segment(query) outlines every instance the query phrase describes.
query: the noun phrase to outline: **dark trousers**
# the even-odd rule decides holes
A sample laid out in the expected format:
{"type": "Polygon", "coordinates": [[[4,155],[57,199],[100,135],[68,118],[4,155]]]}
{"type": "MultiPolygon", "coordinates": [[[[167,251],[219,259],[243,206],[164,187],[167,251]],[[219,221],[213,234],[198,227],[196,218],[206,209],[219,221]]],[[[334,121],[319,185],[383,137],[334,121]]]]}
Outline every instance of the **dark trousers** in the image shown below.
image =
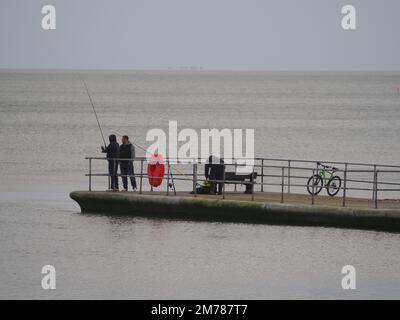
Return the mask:
{"type": "Polygon", "coordinates": [[[121,162],[120,165],[120,169],[122,177],[123,187],[126,191],[128,188],[128,180],[126,176],[128,175],[132,175],[130,178],[131,184],[133,189],[136,189],[136,180],[134,176],[134,168],[132,160],[127,162],[121,162]]]}
{"type": "Polygon", "coordinates": [[[117,189],[119,188],[118,183],[117,170],[118,172],[118,161],[114,160],[109,160],[108,163],[108,167],[110,178],[110,189],[117,189]]]}
{"type": "Polygon", "coordinates": [[[212,193],[214,194],[218,194],[221,195],[223,190],[223,183],[221,182],[215,183],[217,182],[211,182],[210,185],[211,183],[211,188],[210,188],[212,193]]]}
{"type": "Polygon", "coordinates": [[[212,180],[223,180],[223,176],[217,175],[219,176],[210,176],[209,180],[210,182],[210,192],[213,194],[222,194],[223,188],[224,183],[222,182],[216,182],[212,180]]]}

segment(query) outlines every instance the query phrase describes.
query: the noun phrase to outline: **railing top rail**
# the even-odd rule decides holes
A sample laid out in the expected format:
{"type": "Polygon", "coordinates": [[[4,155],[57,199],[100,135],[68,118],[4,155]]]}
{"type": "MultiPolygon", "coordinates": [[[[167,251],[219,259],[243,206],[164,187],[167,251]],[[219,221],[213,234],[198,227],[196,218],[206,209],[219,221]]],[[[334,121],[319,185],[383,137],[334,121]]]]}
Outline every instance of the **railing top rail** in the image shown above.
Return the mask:
{"type": "Polygon", "coordinates": [[[323,160],[316,160],[296,159],[275,158],[267,158],[255,157],[254,160],[274,161],[285,162],[289,162],[287,161],[293,162],[314,163],[320,162],[321,163],[327,164],[352,165],[367,166],[388,167],[393,167],[400,168],[400,165],[385,164],[371,163],[350,162],[337,161],[323,160]]]}
{"type": "MultiPolygon", "coordinates": [[[[295,159],[273,158],[266,158],[256,157],[251,160],[258,161],[284,162],[297,163],[305,163],[314,164],[321,163],[326,164],[358,166],[364,166],[380,168],[400,168],[400,165],[382,164],[367,163],[351,162],[346,162],[323,160],[317,160],[295,159]]],[[[164,157],[164,161],[168,161],[186,162],[193,161],[193,158],[173,157],[164,157]]],[[[236,161],[249,160],[249,158],[239,157],[235,158],[224,158],[225,161],[236,161]]],[[[87,160],[106,160],[109,158],[103,157],[98,157],[88,156],[84,158],[87,160]]],[[[195,161],[202,162],[207,162],[208,158],[204,158],[198,157],[195,161]]],[[[132,160],[147,160],[147,157],[136,157],[132,160]]],[[[114,160],[122,161],[127,159],[114,158],[114,160]]]]}

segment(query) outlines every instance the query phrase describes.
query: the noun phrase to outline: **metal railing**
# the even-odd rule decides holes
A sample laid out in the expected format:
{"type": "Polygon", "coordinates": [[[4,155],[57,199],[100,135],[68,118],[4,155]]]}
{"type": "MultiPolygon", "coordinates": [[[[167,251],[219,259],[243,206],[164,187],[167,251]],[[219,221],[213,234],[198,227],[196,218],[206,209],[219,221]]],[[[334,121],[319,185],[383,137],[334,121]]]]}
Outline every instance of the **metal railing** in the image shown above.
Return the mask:
{"type": "MultiPolygon", "coordinates": [[[[254,201],[256,193],[273,192],[280,192],[280,203],[285,203],[285,195],[294,192],[304,194],[309,186],[310,177],[321,174],[321,164],[335,167],[334,175],[339,176],[342,182],[336,189],[339,199],[341,196],[341,205],[345,208],[350,193],[358,193],[357,198],[372,199],[375,208],[378,208],[379,196],[389,196],[393,199],[399,199],[400,189],[400,166],[394,165],[384,165],[360,163],[304,160],[268,158],[255,158],[252,174],[257,173],[256,179],[249,181],[227,180],[225,174],[230,169],[235,172],[238,167],[243,165],[237,162],[244,159],[233,159],[228,163],[223,164],[223,178],[217,181],[199,177],[199,167],[205,164],[205,159],[200,159],[195,163],[188,163],[186,159],[175,159],[167,158],[163,160],[166,167],[166,194],[171,195],[171,184],[176,195],[176,183],[180,184],[184,191],[190,189],[195,198],[197,194],[197,187],[206,181],[217,183],[222,183],[222,199],[225,199],[228,192],[225,185],[234,185],[233,193],[237,193],[237,185],[251,185],[249,197],[254,201]],[[177,166],[185,168],[178,170],[177,166]]],[[[139,194],[144,191],[144,179],[157,178],[148,175],[145,165],[147,159],[143,157],[133,159],[136,166],[140,163],[139,172],[132,175],[123,175],[118,173],[116,177],[134,177],[139,179],[138,187],[139,194]]],[[[85,157],[89,162],[89,171],[86,175],[89,179],[89,191],[92,191],[92,177],[110,177],[109,173],[93,173],[93,162],[110,160],[119,161],[126,161],[126,159],[109,159],[102,157],[85,157]]],[[[317,196],[314,183],[311,185],[311,204],[315,204],[315,200],[317,196]]],[[[322,188],[326,188],[330,178],[321,177],[323,184],[322,188]]]]}

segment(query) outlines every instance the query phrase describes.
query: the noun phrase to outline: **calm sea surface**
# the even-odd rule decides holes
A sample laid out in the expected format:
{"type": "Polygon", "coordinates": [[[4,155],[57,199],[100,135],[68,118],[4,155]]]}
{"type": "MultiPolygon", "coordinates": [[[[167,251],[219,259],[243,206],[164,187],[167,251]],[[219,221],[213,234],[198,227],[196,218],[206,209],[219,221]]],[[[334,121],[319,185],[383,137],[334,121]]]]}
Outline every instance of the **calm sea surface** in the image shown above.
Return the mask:
{"type": "MultiPolygon", "coordinates": [[[[0,298],[167,298],[230,298],[234,299],[293,298],[400,298],[400,235],[367,231],[240,224],[187,222],[81,214],[79,208],[68,196],[70,191],[87,188],[85,155],[99,155],[99,147],[102,143],[91,107],[79,77],[86,79],[105,133],[120,132],[129,134],[136,142],[145,145],[146,132],[153,128],[167,129],[169,120],[178,120],[178,128],[255,128],[256,156],[400,164],[400,99],[394,88],[400,85],[400,73],[292,73],[181,71],[92,72],[0,71],[0,298]],[[57,290],[45,292],[41,287],[41,267],[47,264],[55,265],[57,273],[57,290]],[[357,269],[357,290],[345,292],[341,287],[341,267],[350,264],[357,269]]],[[[95,188],[104,189],[104,180],[96,179],[95,188]]],[[[103,169],[101,162],[95,169],[103,169]]]]}

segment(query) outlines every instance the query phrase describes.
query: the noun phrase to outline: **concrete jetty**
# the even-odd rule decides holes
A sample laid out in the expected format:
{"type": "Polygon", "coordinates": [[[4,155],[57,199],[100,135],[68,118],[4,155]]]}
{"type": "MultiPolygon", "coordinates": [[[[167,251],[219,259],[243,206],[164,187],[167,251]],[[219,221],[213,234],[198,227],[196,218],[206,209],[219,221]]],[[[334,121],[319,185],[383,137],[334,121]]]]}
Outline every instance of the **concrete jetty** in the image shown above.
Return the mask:
{"type": "Polygon", "coordinates": [[[323,197],[317,197],[314,206],[309,203],[308,195],[288,195],[291,199],[286,199],[284,204],[273,200],[274,194],[268,193],[256,194],[253,202],[243,194],[227,194],[226,200],[217,196],[203,195],[193,196],[188,193],[180,192],[175,196],[152,192],[142,193],[132,193],[92,191],[73,191],[69,196],[78,203],[83,213],[113,214],[168,219],[249,223],[300,226],[315,226],[360,229],[381,231],[400,232],[400,203],[396,200],[381,200],[381,208],[377,209],[371,208],[369,202],[364,199],[349,199],[350,206],[342,207],[340,201],[334,202],[333,198],[323,197]]]}

